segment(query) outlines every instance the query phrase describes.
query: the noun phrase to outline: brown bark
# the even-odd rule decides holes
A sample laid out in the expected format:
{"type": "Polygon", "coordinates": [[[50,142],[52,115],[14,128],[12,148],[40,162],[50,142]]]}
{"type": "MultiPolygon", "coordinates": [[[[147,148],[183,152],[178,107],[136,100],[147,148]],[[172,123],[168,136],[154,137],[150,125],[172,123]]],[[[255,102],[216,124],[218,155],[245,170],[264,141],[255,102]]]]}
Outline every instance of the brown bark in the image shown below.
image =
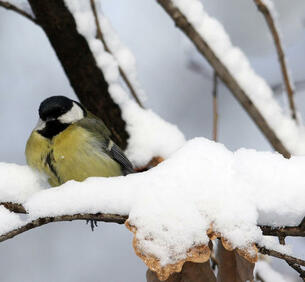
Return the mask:
{"type": "Polygon", "coordinates": [[[253,272],[255,264],[248,261],[244,258],[238,254],[236,250],[230,251],[226,250],[223,246],[220,240],[219,242],[217,252],[217,258],[219,263],[218,265],[218,269],[217,282],[237,282],[254,281],[253,272]]]}
{"type": "MultiPolygon", "coordinates": [[[[216,279],[214,274],[210,266],[210,262],[208,261],[204,263],[197,263],[187,262],[184,264],[181,272],[172,274],[165,282],[216,282],[216,279]]],[[[158,282],[160,281],[157,276],[154,272],[148,269],[146,275],[147,282],[158,282]]]]}
{"type": "Polygon", "coordinates": [[[101,70],[98,67],[86,40],[77,30],[75,21],[72,15],[62,0],[50,0],[46,1],[36,0],[29,0],[30,4],[38,22],[45,32],[62,65],[71,85],[82,104],[90,111],[102,119],[111,131],[115,142],[124,149],[127,144],[128,134],[125,129],[125,123],[121,116],[121,111],[118,105],[114,103],[108,92],[108,85],[101,70]]]}

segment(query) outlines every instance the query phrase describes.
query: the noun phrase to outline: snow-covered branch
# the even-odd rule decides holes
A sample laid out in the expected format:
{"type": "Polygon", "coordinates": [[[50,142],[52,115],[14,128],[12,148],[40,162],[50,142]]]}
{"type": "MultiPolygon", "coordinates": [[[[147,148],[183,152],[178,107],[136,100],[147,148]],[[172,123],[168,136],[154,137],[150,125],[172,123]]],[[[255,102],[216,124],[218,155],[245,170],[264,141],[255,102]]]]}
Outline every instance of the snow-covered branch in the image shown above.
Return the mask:
{"type": "MultiPolygon", "coordinates": [[[[105,51],[106,51],[112,54],[112,53],[104,37],[101,27],[98,14],[96,5],[95,4],[95,0],[90,0],[90,2],[95,21],[97,32],[96,37],[101,40],[101,41],[103,44],[105,51]]],[[[125,72],[120,65],[118,65],[119,71],[122,78],[125,82],[127,86],[138,105],[142,108],[144,108],[144,107],[137,93],[135,88],[125,72]]]]}
{"type": "Polygon", "coordinates": [[[39,24],[37,20],[30,14],[28,13],[24,10],[14,5],[9,2],[5,1],[0,1],[0,7],[2,7],[8,10],[13,11],[22,16],[28,19],[34,23],[37,24],[39,24]]]}
{"type": "Polygon", "coordinates": [[[286,59],[281,40],[279,32],[277,26],[275,22],[276,21],[273,4],[270,0],[254,0],[255,3],[259,11],[263,14],[272,35],[275,46],[277,51],[279,62],[280,62],[281,70],[288,97],[291,113],[293,119],[297,120],[296,110],[295,106],[294,97],[294,91],[293,82],[292,82],[288,72],[286,59]]]}
{"type": "Polygon", "coordinates": [[[215,70],[218,76],[231,91],[266,137],[275,150],[276,150],[286,157],[290,157],[291,154],[304,154],[305,150],[305,135],[304,126],[298,126],[294,120],[284,114],[283,110],[274,98],[271,89],[264,80],[255,73],[246,57],[239,48],[233,46],[228,35],[221,24],[215,19],[209,16],[204,10],[201,2],[197,0],[158,0],[159,3],[174,21],[175,23],[195,45],[200,53],[204,56],[215,70]]]}

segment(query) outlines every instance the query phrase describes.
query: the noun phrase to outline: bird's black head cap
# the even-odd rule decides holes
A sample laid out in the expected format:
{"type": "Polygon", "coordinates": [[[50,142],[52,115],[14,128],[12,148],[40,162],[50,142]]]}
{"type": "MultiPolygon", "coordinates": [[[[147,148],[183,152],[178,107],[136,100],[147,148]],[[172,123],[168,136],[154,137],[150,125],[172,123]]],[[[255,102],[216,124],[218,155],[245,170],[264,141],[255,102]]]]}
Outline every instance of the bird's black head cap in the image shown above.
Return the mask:
{"type": "Polygon", "coordinates": [[[44,100],[40,105],[39,110],[39,114],[40,118],[44,121],[46,121],[49,119],[56,119],[60,116],[68,112],[73,106],[73,100],[70,99],[64,96],[53,96],[44,100]]]}

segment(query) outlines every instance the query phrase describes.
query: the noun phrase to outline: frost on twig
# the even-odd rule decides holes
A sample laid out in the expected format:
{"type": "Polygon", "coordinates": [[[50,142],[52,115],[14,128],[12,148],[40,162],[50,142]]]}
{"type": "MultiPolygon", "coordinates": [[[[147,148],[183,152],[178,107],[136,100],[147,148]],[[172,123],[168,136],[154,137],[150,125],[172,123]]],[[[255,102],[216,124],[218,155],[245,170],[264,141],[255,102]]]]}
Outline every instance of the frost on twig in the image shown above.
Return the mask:
{"type": "Polygon", "coordinates": [[[276,24],[276,15],[274,11],[273,2],[270,0],[254,0],[255,3],[259,11],[263,14],[273,38],[274,43],[276,48],[278,57],[280,64],[284,82],[288,97],[291,113],[293,119],[297,120],[296,110],[295,106],[294,97],[294,87],[288,72],[287,63],[281,41],[280,34],[278,28],[276,24]]]}

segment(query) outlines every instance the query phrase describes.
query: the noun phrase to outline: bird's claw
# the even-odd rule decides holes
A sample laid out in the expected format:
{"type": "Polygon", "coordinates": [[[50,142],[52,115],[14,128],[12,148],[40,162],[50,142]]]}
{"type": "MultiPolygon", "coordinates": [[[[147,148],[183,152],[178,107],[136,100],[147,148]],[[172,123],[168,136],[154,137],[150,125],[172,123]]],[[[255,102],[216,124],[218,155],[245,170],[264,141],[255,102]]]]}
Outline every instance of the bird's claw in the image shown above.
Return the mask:
{"type": "Polygon", "coordinates": [[[98,227],[97,222],[97,220],[87,220],[86,223],[87,225],[90,221],[90,226],[92,231],[94,231],[94,228],[97,227],[98,227]]]}

